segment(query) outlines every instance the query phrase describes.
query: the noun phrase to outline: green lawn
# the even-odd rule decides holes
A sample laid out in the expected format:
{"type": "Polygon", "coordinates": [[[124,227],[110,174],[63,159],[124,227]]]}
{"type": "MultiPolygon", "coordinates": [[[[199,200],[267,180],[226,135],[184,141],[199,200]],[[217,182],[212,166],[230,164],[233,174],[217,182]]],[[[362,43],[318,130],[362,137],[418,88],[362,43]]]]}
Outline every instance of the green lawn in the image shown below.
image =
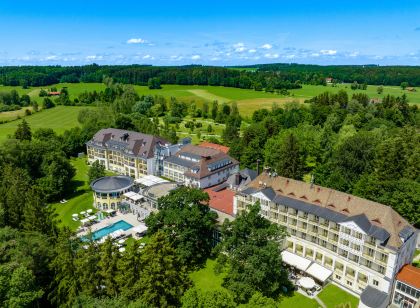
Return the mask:
{"type": "Polygon", "coordinates": [[[325,304],[328,308],[334,308],[341,304],[351,303],[351,308],[356,308],[358,307],[359,299],[343,290],[335,285],[331,284],[329,284],[324,288],[318,296],[325,304]]]}
{"type": "Polygon", "coordinates": [[[217,261],[210,259],[208,259],[205,266],[201,269],[191,274],[191,278],[193,281],[195,286],[200,289],[204,291],[215,290],[222,288],[221,284],[225,275],[223,273],[216,275],[214,271],[214,267],[217,261]]]}
{"type": "MultiPolygon", "coordinates": [[[[77,119],[80,110],[87,107],[59,106],[58,106],[53,108],[41,111],[25,118],[32,130],[32,132],[39,128],[50,128],[54,129],[56,133],[61,134],[66,130],[74,127],[79,126],[77,119]]],[[[21,120],[16,120],[4,124],[0,124],[0,143],[10,135],[12,136],[21,120]]]]}
{"type": "MultiPolygon", "coordinates": [[[[215,290],[222,288],[222,284],[225,274],[216,275],[214,272],[214,268],[216,261],[212,259],[208,259],[204,268],[197,270],[199,271],[192,272],[190,276],[193,281],[195,286],[199,289],[204,291],[215,290]]],[[[314,300],[306,297],[300,294],[295,292],[292,296],[288,297],[284,297],[279,300],[279,307],[289,308],[295,307],[314,308],[318,308],[318,303],[314,300]]]]}
{"type": "Polygon", "coordinates": [[[309,298],[299,293],[295,292],[294,292],[293,296],[289,297],[283,297],[278,301],[280,302],[278,307],[281,308],[292,308],[296,307],[309,308],[316,308],[320,307],[316,300],[312,299],[309,298]]]}
{"type": "Polygon", "coordinates": [[[59,203],[56,203],[52,205],[55,209],[62,226],[67,226],[74,230],[81,224],[72,220],[72,214],[79,213],[88,209],[93,209],[93,195],[90,189],[88,181],[88,171],[89,167],[86,162],[86,158],[71,158],[71,164],[76,168],[76,173],[72,180],[73,182],[74,191],[73,194],[67,197],[68,202],[63,204],[59,203]]]}

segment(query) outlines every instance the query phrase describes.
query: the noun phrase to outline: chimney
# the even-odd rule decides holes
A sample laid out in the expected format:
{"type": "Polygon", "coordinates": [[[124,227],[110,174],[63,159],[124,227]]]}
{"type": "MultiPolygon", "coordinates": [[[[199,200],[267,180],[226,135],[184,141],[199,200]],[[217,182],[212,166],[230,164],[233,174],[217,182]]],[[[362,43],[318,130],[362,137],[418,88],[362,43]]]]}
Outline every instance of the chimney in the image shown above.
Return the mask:
{"type": "Polygon", "coordinates": [[[235,185],[239,185],[240,181],[240,175],[241,174],[237,173],[235,175],[235,185]]]}

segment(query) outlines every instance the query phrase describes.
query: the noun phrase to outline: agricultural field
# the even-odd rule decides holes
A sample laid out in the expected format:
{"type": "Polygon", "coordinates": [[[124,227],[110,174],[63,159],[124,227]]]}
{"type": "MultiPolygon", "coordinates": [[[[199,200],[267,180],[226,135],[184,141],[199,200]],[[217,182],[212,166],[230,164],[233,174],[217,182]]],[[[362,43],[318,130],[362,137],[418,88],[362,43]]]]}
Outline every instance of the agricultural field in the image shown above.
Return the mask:
{"type": "MultiPolygon", "coordinates": [[[[420,87],[413,92],[404,90],[397,86],[383,86],[383,94],[376,94],[377,86],[369,85],[366,90],[350,90],[350,84],[340,84],[335,87],[330,86],[303,85],[302,89],[297,89],[289,90],[290,95],[286,96],[247,89],[232,88],[217,86],[166,85],[162,85],[162,89],[155,90],[151,90],[146,86],[133,85],[139,95],[160,95],[167,98],[174,97],[187,102],[195,102],[198,106],[202,106],[203,102],[211,102],[216,100],[220,103],[237,102],[240,113],[245,117],[251,117],[254,111],[263,108],[271,108],[274,102],[280,105],[293,101],[301,103],[308,99],[327,91],[335,93],[342,89],[346,90],[350,96],[354,93],[364,93],[373,98],[382,98],[387,95],[401,96],[402,94],[406,94],[410,103],[416,104],[420,104],[420,87]]],[[[64,83],[43,87],[38,87],[27,89],[20,87],[0,86],[0,91],[9,91],[15,88],[19,94],[27,94],[40,103],[43,100],[38,95],[41,88],[48,89],[55,86],[59,90],[63,87],[67,87],[71,99],[76,98],[80,93],[94,91],[101,91],[105,89],[105,85],[101,83],[64,83]]],[[[5,115],[3,117],[12,117],[15,115],[5,115]]],[[[0,112],[0,121],[2,116],[0,112]]]]}
{"type": "MultiPolygon", "coordinates": [[[[30,116],[24,117],[33,131],[39,128],[52,128],[56,133],[61,134],[66,130],[74,127],[79,126],[77,119],[80,109],[87,107],[60,106],[58,106],[53,108],[41,111],[30,116]]],[[[4,124],[0,124],[0,143],[7,139],[10,134],[12,136],[21,120],[16,120],[4,124]]]]}

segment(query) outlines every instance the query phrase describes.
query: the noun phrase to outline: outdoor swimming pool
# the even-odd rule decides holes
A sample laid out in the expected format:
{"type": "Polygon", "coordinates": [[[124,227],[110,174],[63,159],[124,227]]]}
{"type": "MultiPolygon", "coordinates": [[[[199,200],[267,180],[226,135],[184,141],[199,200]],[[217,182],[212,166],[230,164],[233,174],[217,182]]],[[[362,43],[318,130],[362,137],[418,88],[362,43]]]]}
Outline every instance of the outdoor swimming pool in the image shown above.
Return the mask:
{"type": "Polygon", "coordinates": [[[130,224],[123,220],[121,220],[111,225],[100,229],[92,233],[92,239],[95,240],[101,239],[102,237],[106,236],[111,233],[117,230],[121,229],[125,231],[133,227],[134,226],[130,224]]]}

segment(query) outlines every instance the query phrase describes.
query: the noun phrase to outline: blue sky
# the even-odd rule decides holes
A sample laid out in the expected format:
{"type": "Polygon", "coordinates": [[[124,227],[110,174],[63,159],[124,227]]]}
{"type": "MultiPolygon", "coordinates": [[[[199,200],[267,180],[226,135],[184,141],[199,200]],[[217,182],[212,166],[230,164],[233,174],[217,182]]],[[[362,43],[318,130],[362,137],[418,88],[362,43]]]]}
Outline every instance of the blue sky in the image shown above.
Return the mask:
{"type": "Polygon", "coordinates": [[[239,1],[233,0],[193,1],[124,1],[75,0],[71,1],[38,1],[0,0],[0,65],[76,65],[93,63],[104,64],[133,64],[173,65],[190,64],[231,65],[282,62],[321,64],[375,64],[386,65],[395,64],[420,65],[420,0],[309,1],[305,0],[295,1],[239,1]]]}

